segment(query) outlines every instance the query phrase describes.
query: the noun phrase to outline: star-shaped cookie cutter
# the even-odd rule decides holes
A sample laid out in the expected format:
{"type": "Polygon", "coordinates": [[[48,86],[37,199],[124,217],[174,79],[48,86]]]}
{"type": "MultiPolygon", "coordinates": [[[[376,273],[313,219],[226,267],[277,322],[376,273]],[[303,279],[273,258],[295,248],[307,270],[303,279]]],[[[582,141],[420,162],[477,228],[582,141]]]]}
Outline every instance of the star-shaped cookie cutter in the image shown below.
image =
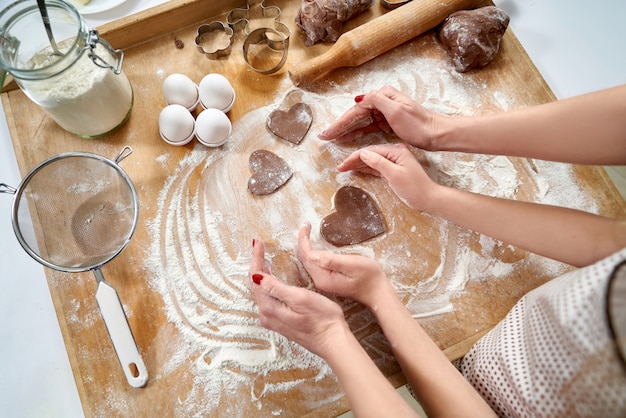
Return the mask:
{"type": "Polygon", "coordinates": [[[290,31],[287,25],[280,21],[281,9],[276,6],[265,6],[265,0],[246,0],[246,8],[236,8],[231,10],[227,15],[226,19],[229,26],[236,31],[241,29],[246,36],[243,46],[243,53],[244,59],[247,65],[254,70],[260,73],[269,74],[276,72],[283,66],[286,61],[289,45],[290,31]],[[272,51],[282,52],[280,60],[272,67],[268,69],[263,69],[256,67],[250,62],[249,58],[250,46],[265,43],[272,51]],[[250,25],[252,19],[251,12],[258,6],[260,6],[262,17],[273,20],[274,28],[262,27],[251,30],[250,25]]]}

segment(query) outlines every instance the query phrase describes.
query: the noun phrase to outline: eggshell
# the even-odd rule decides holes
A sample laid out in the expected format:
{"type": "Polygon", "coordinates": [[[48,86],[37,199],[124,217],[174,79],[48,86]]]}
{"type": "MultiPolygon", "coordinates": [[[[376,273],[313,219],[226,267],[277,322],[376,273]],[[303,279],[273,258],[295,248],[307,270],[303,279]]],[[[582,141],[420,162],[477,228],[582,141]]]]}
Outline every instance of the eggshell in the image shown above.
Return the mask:
{"type": "Polygon", "coordinates": [[[192,111],[196,108],[199,102],[199,88],[190,78],[185,75],[176,73],[170,75],[164,80],[162,88],[167,105],[176,104],[184,106],[187,110],[192,111]]]}
{"type": "Polygon", "coordinates": [[[215,73],[206,75],[200,82],[199,89],[200,103],[204,109],[214,108],[220,110],[225,113],[231,109],[235,100],[235,92],[230,83],[223,75],[215,73]]]}
{"type": "Polygon", "coordinates": [[[226,142],[230,135],[232,130],[232,125],[229,119],[224,112],[214,108],[210,108],[201,112],[196,119],[196,138],[203,144],[210,147],[217,147],[222,145],[226,142]]]}
{"type": "Polygon", "coordinates": [[[167,142],[173,145],[183,145],[188,143],[192,140],[195,133],[195,121],[192,114],[182,105],[174,104],[165,107],[159,114],[159,129],[161,137],[167,142]]]}

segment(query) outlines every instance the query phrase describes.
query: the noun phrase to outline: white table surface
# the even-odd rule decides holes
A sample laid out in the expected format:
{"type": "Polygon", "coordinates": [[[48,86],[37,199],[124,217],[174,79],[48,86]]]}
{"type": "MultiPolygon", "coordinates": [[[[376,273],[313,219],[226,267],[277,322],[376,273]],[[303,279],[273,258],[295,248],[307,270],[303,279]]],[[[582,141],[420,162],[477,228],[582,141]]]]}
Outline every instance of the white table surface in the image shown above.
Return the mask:
{"type": "MultiPolygon", "coordinates": [[[[42,267],[23,252],[13,233],[10,214],[11,195],[0,195],[0,241],[0,367],[0,416],[13,417],[82,417],[83,413],[42,267]]],[[[626,2],[619,0],[596,0],[592,2],[577,0],[495,0],[496,4],[511,16],[510,26],[558,98],[564,98],[626,83],[626,23],[626,2]]],[[[16,187],[21,181],[3,110],[0,115],[0,181],[16,187]]],[[[129,0],[108,11],[85,16],[88,26],[93,27],[163,2],[165,0],[129,0]]],[[[9,4],[9,0],[0,0],[0,9],[9,4]]]]}

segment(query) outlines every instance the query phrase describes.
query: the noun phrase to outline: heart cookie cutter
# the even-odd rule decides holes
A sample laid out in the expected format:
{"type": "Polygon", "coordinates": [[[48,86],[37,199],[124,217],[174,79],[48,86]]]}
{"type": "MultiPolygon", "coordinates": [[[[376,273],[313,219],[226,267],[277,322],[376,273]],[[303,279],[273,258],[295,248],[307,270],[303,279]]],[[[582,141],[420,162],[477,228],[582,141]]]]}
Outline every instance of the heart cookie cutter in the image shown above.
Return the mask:
{"type": "Polygon", "coordinates": [[[280,21],[281,9],[276,6],[265,5],[265,0],[247,0],[245,7],[232,9],[227,15],[226,20],[228,27],[218,20],[199,27],[195,42],[198,50],[210,59],[218,59],[230,55],[234,39],[234,31],[240,31],[244,32],[243,54],[246,64],[255,71],[265,74],[271,74],[281,69],[286,61],[288,52],[290,33],[289,27],[280,21]],[[265,44],[271,51],[280,53],[280,58],[276,60],[270,60],[272,63],[270,68],[261,68],[255,65],[251,59],[251,51],[255,45],[265,44]],[[253,29],[251,23],[258,19],[253,15],[258,8],[262,19],[271,19],[274,27],[259,27],[253,29]],[[206,39],[222,36],[224,32],[229,37],[228,46],[221,48],[206,48],[205,45],[219,44],[215,39],[206,39]]]}

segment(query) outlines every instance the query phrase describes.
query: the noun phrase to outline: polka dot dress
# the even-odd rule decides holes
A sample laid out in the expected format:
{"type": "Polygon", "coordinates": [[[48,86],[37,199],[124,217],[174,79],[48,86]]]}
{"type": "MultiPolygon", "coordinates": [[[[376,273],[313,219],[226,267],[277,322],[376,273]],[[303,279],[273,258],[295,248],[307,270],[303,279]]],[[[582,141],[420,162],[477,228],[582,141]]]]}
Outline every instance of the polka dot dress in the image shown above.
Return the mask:
{"type": "Polygon", "coordinates": [[[461,372],[500,416],[525,417],[626,417],[626,371],[621,363],[607,324],[606,311],[606,290],[613,268],[626,257],[626,248],[591,266],[573,271],[551,281],[525,295],[496,327],[478,341],[461,362],[461,372]]]}

